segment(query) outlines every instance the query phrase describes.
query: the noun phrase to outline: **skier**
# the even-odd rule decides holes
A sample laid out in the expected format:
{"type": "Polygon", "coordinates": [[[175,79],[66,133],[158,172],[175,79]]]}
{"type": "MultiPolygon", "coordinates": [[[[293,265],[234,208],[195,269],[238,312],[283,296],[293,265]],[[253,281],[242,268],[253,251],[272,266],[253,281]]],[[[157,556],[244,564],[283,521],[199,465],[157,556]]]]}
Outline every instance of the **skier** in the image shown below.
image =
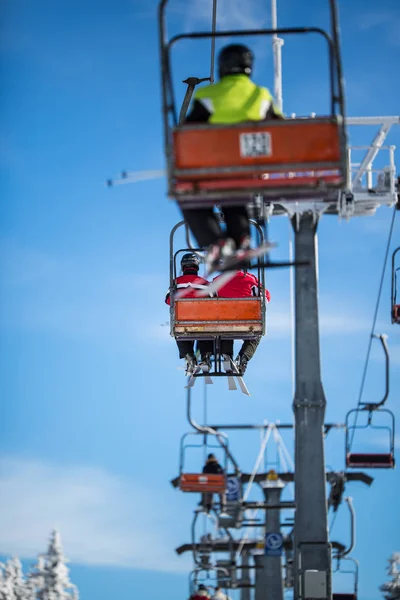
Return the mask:
{"type": "Polygon", "coordinates": [[[205,585],[204,584],[200,584],[197,591],[192,594],[190,598],[190,600],[204,600],[204,598],[208,598],[209,599],[211,598],[209,593],[205,585]]]}
{"type": "MultiPolygon", "coordinates": [[[[205,290],[210,283],[206,280],[198,275],[200,264],[200,257],[194,253],[186,253],[181,260],[181,265],[182,275],[177,277],[175,282],[176,289],[180,291],[181,297],[188,298],[195,297],[197,290],[205,290]]],[[[176,339],[179,352],[179,357],[185,359],[187,365],[186,374],[192,373],[197,365],[197,361],[194,351],[194,340],[182,340],[176,339]]],[[[213,343],[209,340],[199,340],[196,345],[200,352],[202,361],[209,366],[211,365],[210,360],[213,350],[213,343]]],[[[166,304],[170,305],[170,290],[168,290],[165,300],[166,304]]]]}
{"type": "MultiPolygon", "coordinates": [[[[192,108],[185,121],[190,124],[195,123],[225,124],[283,118],[282,113],[274,104],[272,96],[267,88],[258,86],[251,81],[254,57],[248,46],[233,44],[221,49],[218,59],[220,82],[199,88],[195,94],[192,108]]],[[[220,224],[211,207],[181,210],[185,219],[200,247],[208,247],[207,264],[209,268],[215,268],[220,261],[233,256],[235,252],[244,253],[250,248],[250,228],[246,205],[250,198],[243,198],[243,205],[223,208],[226,232],[222,231],[220,224]]]]}
{"type": "MultiPolygon", "coordinates": [[[[229,298],[241,298],[259,296],[259,292],[263,290],[256,276],[244,270],[238,270],[233,277],[222,286],[218,291],[218,297],[229,298]]],[[[244,340],[238,355],[235,360],[240,376],[244,374],[246,370],[248,361],[253,357],[260,342],[262,336],[259,336],[244,340]]],[[[234,340],[223,340],[222,352],[232,358],[233,354],[234,340]]],[[[270,302],[270,293],[266,288],[265,291],[266,302],[270,302]]],[[[216,276],[213,281],[217,281],[220,276],[216,276]]]]}
{"type": "MultiPolygon", "coordinates": [[[[209,453],[206,462],[203,468],[203,474],[224,474],[224,471],[213,453],[209,453]]],[[[213,492],[205,492],[202,496],[202,504],[208,514],[212,508],[213,500],[213,492]]],[[[226,496],[225,492],[219,494],[220,502],[220,509],[223,513],[225,509],[226,500],[226,496]]]]}
{"type": "Polygon", "coordinates": [[[216,587],[215,590],[215,592],[211,599],[212,600],[231,600],[231,598],[224,593],[220,587],[216,587]]]}

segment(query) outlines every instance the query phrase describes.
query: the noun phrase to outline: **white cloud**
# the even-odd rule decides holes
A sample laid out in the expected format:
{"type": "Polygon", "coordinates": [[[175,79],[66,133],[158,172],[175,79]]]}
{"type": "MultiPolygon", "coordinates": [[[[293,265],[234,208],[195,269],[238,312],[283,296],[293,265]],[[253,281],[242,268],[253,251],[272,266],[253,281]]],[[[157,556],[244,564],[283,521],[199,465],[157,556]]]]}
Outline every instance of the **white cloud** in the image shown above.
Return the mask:
{"type": "Polygon", "coordinates": [[[84,564],[103,565],[174,572],[185,572],[188,566],[185,559],[180,559],[174,555],[174,536],[171,515],[163,506],[156,491],[152,492],[136,483],[116,477],[100,469],[75,466],[53,465],[31,460],[11,459],[1,459],[0,464],[0,483],[2,491],[0,498],[0,553],[8,555],[15,554],[25,558],[32,557],[44,550],[48,533],[55,527],[60,531],[66,554],[72,562],[84,564]]]}
{"type": "MultiPolygon", "coordinates": [[[[245,6],[241,0],[219,0],[217,6],[217,29],[227,29],[225,30],[238,28],[243,29],[253,29],[265,27],[267,21],[265,17],[266,12],[260,4],[259,0],[246,0],[245,6]]],[[[184,18],[185,25],[185,29],[192,30],[197,26],[207,27],[211,27],[212,7],[212,0],[184,0],[174,5],[173,12],[180,15],[184,18]]]]}

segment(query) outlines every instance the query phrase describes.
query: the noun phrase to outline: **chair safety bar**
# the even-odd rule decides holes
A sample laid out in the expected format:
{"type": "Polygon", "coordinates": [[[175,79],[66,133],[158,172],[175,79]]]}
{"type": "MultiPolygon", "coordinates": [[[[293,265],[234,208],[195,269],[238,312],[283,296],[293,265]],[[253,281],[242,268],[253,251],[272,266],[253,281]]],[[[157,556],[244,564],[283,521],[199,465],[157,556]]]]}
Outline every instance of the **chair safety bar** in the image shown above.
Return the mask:
{"type": "Polygon", "coordinates": [[[346,463],[347,467],[360,468],[394,468],[395,464],[395,460],[392,453],[348,453],[346,457],[346,463]]]}
{"type": "Polygon", "coordinates": [[[224,197],[230,203],[236,198],[239,203],[249,194],[260,193],[271,199],[296,199],[313,197],[332,200],[337,197],[337,190],[345,186],[347,174],[346,144],[342,117],[321,117],[319,118],[279,120],[267,122],[249,122],[231,125],[195,125],[176,128],[173,133],[172,165],[169,194],[185,206],[206,206],[218,199],[223,204],[224,197]]]}
{"type": "Polygon", "coordinates": [[[200,492],[223,493],[226,488],[226,479],[225,475],[213,474],[188,474],[182,473],[180,477],[179,486],[180,490],[184,492],[200,492]]]}
{"type": "Polygon", "coordinates": [[[332,598],[332,600],[357,600],[357,598],[356,594],[352,593],[333,593],[332,598]]]}
{"type": "Polygon", "coordinates": [[[227,337],[243,339],[243,335],[263,335],[263,304],[261,298],[249,298],[231,299],[219,298],[213,299],[207,298],[201,299],[190,298],[175,300],[174,304],[173,335],[177,338],[197,338],[223,335],[227,337]]]}

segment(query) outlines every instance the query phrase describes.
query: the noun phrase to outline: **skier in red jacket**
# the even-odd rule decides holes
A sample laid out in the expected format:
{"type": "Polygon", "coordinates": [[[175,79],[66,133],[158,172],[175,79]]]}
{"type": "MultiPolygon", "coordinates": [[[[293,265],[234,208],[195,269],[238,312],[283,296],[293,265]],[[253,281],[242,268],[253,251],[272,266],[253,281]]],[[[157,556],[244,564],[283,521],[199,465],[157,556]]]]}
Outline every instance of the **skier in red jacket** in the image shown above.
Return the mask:
{"type": "Polygon", "coordinates": [[[191,595],[190,600],[201,600],[210,599],[211,597],[209,592],[204,584],[200,584],[197,591],[196,591],[191,595]]]}
{"type": "MultiPolygon", "coordinates": [[[[200,259],[195,253],[189,253],[182,256],[181,263],[182,275],[177,277],[175,281],[176,288],[179,292],[181,298],[191,298],[196,297],[197,290],[206,290],[209,284],[207,280],[198,275],[200,264],[200,259]]],[[[187,364],[186,374],[192,373],[197,364],[194,348],[194,340],[176,340],[179,352],[179,357],[185,359],[187,364]]],[[[210,358],[213,352],[213,343],[209,340],[199,340],[196,345],[200,352],[202,362],[210,366],[210,358]]],[[[166,304],[170,305],[170,290],[168,290],[165,300],[166,304]]]]}
{"type": "MultiPolygon", "coordinates": [[[[238,270],[232,278],[218,290],[218,297],[227,298],[241,298],[259,296],[259,292],[262,292],[262,288],[256,276],[246,271],[238,270]]],[[[253,357],[261,339],[261,336],[254,337],[256,338],[244,340],[241,350],[235,360],[236,365],[240,374],[243,375],[247,367],[247,363],[253,357]]],[[[234,340],[223,340],[222,348],[222,352],[233,358],[233,352],[234,340]]],[[[269,291],[265,289],[266,302],[269,302],[271,297],[269,291]]],[[[213,281],[217,280],[222,275],[218,275],[213,281]]]]}

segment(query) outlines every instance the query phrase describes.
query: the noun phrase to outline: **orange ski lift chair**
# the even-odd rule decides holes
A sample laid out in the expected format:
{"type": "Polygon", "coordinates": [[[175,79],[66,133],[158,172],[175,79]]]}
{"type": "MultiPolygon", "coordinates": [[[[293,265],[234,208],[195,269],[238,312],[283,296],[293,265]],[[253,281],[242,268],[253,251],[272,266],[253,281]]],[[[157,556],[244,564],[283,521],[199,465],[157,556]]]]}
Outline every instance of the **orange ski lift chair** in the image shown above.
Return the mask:
{"type": "Polygon", "coordinates": [[[305,27],[270,29],[200,32],[175,35],[169,39],[166,30],[166,8],[168,0],[161,0],[159,7],[159,26],[162,76],[162,99],[165,153],[167,160],[168,196],[176,199],[181,206],[187,208],[248,202],[258,193],[271,202],[308,200],[335,201],[347,184],[347,151],[344,118],[345,112],[336,0],[329,0],[331,15],[331,34],[318,27],[305,27]],[[178,120],[170,61],[171,48],[180,40],[245,36],[271,36],[275,34],[279,35],[306,34],[317,34],[323,36],[328,46],[331,107],[330,115],[307,118],[299,118],[257,122],[253,121],[227,125],[193,124],[181,125],[178,120]]]}
{"type": "Polygon", "coordinates": [[[332,594],[332,600],[357,600],[358,596],[359,567],[357,560],[351,557],[339,556],[335,557],[337,561],[336,569],[332,572],[339,574],[339,575],[350,576],[353,578],[353,592],[337,592],[332,594]],[[347,561],[352,563],[353,567],[343,568],[342,561],[347,561]]]}
{"type": "Polygon", "coordinates": [[[372,337],[380,339],[385,355],[385,393],[383,399],[377,403],[359,403],[358,407],[349,411],[346,416],[345,423],[345,432],[346,466],[349,468],[394,468],[395,464],[394,450],[395,438],[395,418],[393,413],[389,409],[382,408],[386,401],[389,395],[389,353],[386,341],[386,334],[372,337]],[[388,439],[388,445],[387,452],[376,452],[372,453],[358,452],[352,452],[352,443],[359,430],[368,430],[373,431],[377,430],[386,432],[388,439]],[[386,424],[379,424],[373,423],[373,415],[385,415],[386,424]],[[362,424],[358,423],[359,416],[367,414],[366,422],[362,424]]]}
{"type": "Polygon", "coordinates": [[[398,287],[398,273],[400,270],[400,264],[396,268],[396,256],[399,251],[400,253],[400,246],[393,252],[392,259],[392,272],[391,295],[391,315],[392,323],[400,324],[400,303],[398,303],[397,295],[398,287]]]}
{"type": "MultiPolygon", "coordinates": [[[[207,443],[207,434],[196,432],[190,432],[183,435],[181,439],[180,448],[179,483],[179,489],[184,492],[205,493],[203,492],[220,493],[225,492],[227,484],[227,479],[225,474],[203,474],[202,472],[186,472],[184,466],[186,454],[188,449],[212,449],[214,448],[221,449],[221,444],[213,444],[207,443]],[[188,438],[194,436],[202,436],[202,443],[188,443],[188,438]]],[[[224,455],[225,455],[223,467],[225,473],[227,472],[228,455],[225,450],[224,455]]],[[[228,444],[227,438],[224,444],[228,444]]]]}
{"type": "MultiPolygon", "coordinates": [[[[170,307],[170,334],[177,339],[197,340],[202,339],[212,340],[214,344],[214,355],[217,357],[220,340],[227,339],[251,339],[265,334],[266,326],[265,272],[259,259],[257,263],[257,276],[259,283],[258,296],[237,299],[201,297],[197,298],[175,298],[174,290],[176,277],[179,273],[177,257],[182,253],[193,251],[193,248],[181,249],[174,253],[174,235],[178,228],[184,225],[184,220],[173,228],[170,235],[170,291],[172,289],[170,307]]],[[[250,223],[256,227],[258,234],[258,244],[265,243],[262,228],[252,219],[250,223]]],[[[215,375],[226,375],[220,371],[211,373],[215,375]]]]}

